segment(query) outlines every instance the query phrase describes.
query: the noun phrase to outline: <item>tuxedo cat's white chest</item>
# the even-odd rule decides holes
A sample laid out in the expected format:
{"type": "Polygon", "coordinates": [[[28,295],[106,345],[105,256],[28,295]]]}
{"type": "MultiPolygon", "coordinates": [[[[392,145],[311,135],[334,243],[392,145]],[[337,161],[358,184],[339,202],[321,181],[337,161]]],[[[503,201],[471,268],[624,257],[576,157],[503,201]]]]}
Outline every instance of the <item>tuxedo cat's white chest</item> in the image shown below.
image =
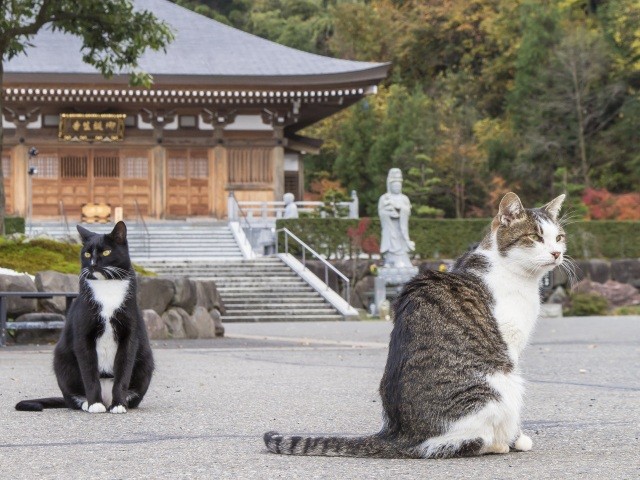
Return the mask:
{"type": "Polygon", "coordinates": [[[98,361],[99,371],[104,373],[113,374],[113,368],[118,345],[115,338],[113,328],[110,320],[115,312],[122,306],[128,294],[129,280],[89,280],[88,283],[92,291],[94,300],[99,304],[101,308],[100,315],[104,321],[104,329],[103,333],[96,341],[96,350],[98,361]]]}
{"type": "Polygon", "coordinates": [[[108,321],[113,315],[122,305],[127,297],[130,279],[124,280],[88,280],[88,284],[92,291],[93,299],[100,305],[101,309],[100,314],[102,318],[108,321]]]}

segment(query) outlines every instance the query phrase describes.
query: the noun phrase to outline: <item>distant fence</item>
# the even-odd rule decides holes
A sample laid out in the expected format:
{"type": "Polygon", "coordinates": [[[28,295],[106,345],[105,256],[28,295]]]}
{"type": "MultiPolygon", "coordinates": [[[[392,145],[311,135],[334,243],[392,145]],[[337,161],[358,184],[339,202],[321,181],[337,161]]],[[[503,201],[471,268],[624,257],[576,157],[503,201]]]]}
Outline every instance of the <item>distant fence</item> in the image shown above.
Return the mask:
{"type": "MultiPolygon", "coordinates": [[[[640,258],[640,221],[580,221],[567,226],[568,254],[577,259],[592,258],[640,258]]],[[[489,228],[491,219],[435,219],[411,218],[409,222],[411,239],[416,243],[415,255],[423,259],[447,259],[456,258],[482,239],[489,228]]],[[[335,219],[301,218],[299,219],[282,219],[277,221],[277,229],[286,228],[299,237],[313,249],[330,258],[344,258],[351,250],[351,241],[347,233],[348,229],[358,226],[358,219],[335,219]]],[[[366,234],[380,238],[380,219],[372,218],[366,234]]]]}
{"type": "MultiPolygon", "coordinates": [[[[239,221],[243,216],[250,222],[254,219],[259,220],[272,221],[283,218],[286,204],[282,201],[242,201],[236,200],[232,191],[229,196],[228,209],[228,217],[230,221],[239,221]]],[[[306,201],[295,201],[300,217],[312,216],[321,218],[334,217],[342,218],[357,219],[359,206],[357,195],[354,190],[350,201],[338,202],[306,201]]]]}

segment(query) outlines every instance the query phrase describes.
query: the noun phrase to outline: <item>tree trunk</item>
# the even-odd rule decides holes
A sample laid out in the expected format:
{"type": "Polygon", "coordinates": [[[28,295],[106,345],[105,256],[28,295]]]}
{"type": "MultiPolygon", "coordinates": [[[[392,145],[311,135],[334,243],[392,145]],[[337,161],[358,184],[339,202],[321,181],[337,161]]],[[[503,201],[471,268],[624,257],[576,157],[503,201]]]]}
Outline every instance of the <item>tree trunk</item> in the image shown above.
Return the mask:
{"type": "Polygon", "coordinates": [[[589,188],[590,185],[588,174],[588,164],[586,152],[586,146],[584,132],[584,118],[582,108],[582,98],[579,84],[577,76],[577,68],[575,64],[572,64],[572,69],[571,69],[573,84],[575,92],[575,104],[578,120],[578,125],[577,129],[581,164],[581,172],[583,177],[584,185],[589,188]]]}
{"type": "Polygon", "coordinates": [[[2,124],[3,106],[3,63],[0,58],[0,235],[5,235],[5,223],[6,205],[4,183],[4,175],[2,162],[3,140],[4,133],[2,124]]]}

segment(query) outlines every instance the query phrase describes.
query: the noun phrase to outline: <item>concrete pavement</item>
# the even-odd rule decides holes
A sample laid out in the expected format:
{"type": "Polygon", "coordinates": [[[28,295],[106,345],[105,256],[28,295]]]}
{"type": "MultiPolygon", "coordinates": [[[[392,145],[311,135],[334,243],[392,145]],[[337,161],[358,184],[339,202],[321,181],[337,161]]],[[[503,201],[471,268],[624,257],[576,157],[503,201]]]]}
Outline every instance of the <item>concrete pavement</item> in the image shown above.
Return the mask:
{"type": "Polygon", "coordinates": [[[101,479],[227,478],[232,479],[283,478],[380,479],[384,478],[563,479],[639,479],[640,471],[640,317],[542,319],[523,359],[522,370],[528,382],[523,418],[525,431],[535,441],[532,452],[449,460],[387,460],[276,456],[265,452],[261,434],[272,429],[284,433],[357,435],[376,432],[380,425],[380,405],[377,389],[386,358],[386,346],[391,325],[386,322],[227,324],[227,338],[214,340],[174,341],[154,344],[158,372],[140,409],[121,415],[94,415],[62,409],[35,413],[12,410],[19,399],[59,395],[51,369],[52,347],[11,347],[0,350],[0,479],[94,478],[101,479]]]}

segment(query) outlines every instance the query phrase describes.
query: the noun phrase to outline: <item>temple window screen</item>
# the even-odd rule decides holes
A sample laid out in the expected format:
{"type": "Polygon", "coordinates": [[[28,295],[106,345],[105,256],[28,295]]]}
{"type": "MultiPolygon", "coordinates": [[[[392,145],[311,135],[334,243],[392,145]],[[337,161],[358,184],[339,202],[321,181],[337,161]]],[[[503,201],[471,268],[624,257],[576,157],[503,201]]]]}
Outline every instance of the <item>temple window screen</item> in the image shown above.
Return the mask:
{"type": "Polygon", "coordinates": [[[87,178],[87,157],[85,156],[64,155],[60,158],[61,174],[61,178],[87,178]]]}
{"type": "Polygon", "coordinates": [[[148,178],[148,158],[145,156],[124,156],[123,161],[122,167],[123,171],[123,178],[148,178]]]}
{"type": "Polygon", "coordinates": [[[116,153],[115,155],[103,156],[98,156],[94,157],[94,177],[110,178],[119,177],[119,157],[116,153]]]}
{"type": "Polygon", "coordinates": [[[228,183],[270,183],[273,181],[272,152],[272,148],[248,148],[244,149],[228,149],[228,183]]]}
{"type": "Polygon", "coordinates": [[[34,175],[40,178],[47,178],[54,179],[59,177],[59,159],[56,154],[40,153],[38,157],[30,159],[29,165],[37,168],[37,173],[34,175]]]}

